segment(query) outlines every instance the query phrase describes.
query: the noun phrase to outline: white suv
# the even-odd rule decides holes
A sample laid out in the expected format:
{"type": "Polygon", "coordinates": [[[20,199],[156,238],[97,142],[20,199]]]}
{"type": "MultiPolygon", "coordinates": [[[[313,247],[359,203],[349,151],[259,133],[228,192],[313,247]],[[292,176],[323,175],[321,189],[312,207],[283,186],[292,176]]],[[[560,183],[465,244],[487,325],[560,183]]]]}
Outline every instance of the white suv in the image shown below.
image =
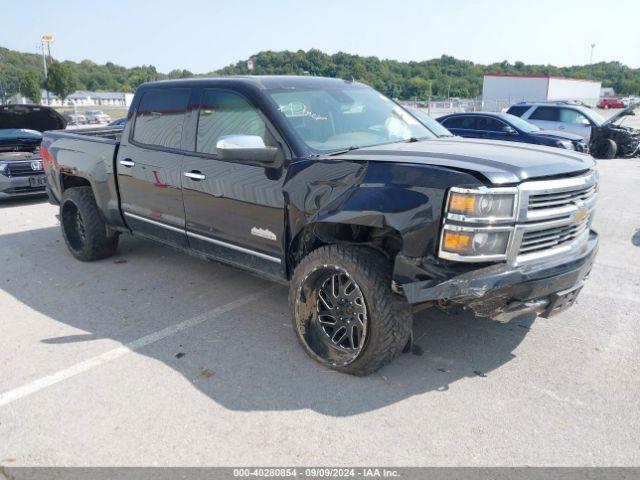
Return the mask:
{"type": "Polygon", "coordinates": [[[557,130],[575,133],[583,137],[588,142],[591,136],[591,130],[593,126],[600,127],[606,120],[595,111],[587,107],[569,102],[521,102],[511,106],[506,112],[519,117],[538,126],[544,130],[557,130]]]}

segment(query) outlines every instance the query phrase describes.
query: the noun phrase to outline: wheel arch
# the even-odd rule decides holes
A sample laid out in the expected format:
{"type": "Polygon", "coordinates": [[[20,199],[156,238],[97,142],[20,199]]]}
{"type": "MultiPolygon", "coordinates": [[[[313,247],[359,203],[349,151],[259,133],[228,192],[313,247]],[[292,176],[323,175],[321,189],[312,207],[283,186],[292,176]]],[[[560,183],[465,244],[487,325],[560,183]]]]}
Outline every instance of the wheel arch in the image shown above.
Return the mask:
{"type": "Polygon", "coordinates": [[[76,175],[69,174],[62,172],[60,175],[60,181],[61,193],[62,193],[70,188],[77,187],[89,187],[93,188],[89,179],[76,175]]]}
{"type": "Polygon", "coordinates": [[[317,221],[306,225],[291,239],[286,260],[287,278],[291,277],[296,266],[302,259],[312,251],[322,246],[334,244],[366,246],[382,253],[392,262],[396,255],[402,250],[403,242],[401,232],[389,226],[374,226],[355,223],[329,221],[317,221]]]}

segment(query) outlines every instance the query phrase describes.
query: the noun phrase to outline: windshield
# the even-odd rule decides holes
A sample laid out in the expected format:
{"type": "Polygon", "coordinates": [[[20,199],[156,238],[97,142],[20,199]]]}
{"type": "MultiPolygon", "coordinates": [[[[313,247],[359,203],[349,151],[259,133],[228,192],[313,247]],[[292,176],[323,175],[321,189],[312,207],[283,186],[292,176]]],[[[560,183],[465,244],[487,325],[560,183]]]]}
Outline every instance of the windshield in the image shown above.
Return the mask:
{"type": "Polygon", "coordinates": [[[537,126],[530,123],[514,115],[509,114],[505,114],[505,119],[511,123],[514,127],[526,133],[540,132],[538,131],[542,130],[537,126]]]}
{"type": "Polygon", "coordinates": [[[346,84],[343,88],[303,89],[272,90],[267,92],[277,105],[279,112],[285,117],[286,121],[312,151],[323,153],[403,141],[408,141],[412,139],[435,138],[434,134],[401,107],[373,89],[362,85],[346,84]]]}
{"type": "Polygon", "coordinates": [[[439,137],[453,137],[454,135],[446,128],[434,119],[427,114],[420,110],[416,108],[406,107],[409,112],[413,115],[424,125],[436,135],[439,137]]]}
{"type": "Polygon", "coordinates": [[[583,111],[587,112],[587,117],[588,117],[597,125],[595,126],[600,126],[607,120],[597,112],[591,109],[584,109],[583,111]]]}

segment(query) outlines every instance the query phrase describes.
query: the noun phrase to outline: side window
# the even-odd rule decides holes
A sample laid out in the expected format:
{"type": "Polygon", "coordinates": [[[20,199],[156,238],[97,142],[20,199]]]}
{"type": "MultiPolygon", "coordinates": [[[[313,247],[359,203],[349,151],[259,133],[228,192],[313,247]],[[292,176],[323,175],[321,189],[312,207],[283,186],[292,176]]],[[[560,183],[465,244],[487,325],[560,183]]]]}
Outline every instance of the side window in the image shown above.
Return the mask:
{"type": "Polygon", "coordinates": [[[174,149],[180,149],[185,115],[190,94],[190,89],[168,89],[151,90],[144,93],[137,109],[133,134],[133,139],[142,144],[153,146],[157,146],[174,149]]]}
{"type": "Polygon", "coordinates": [[[564,123],[576,124],[581,125],[590,124],[589,120],[581,113],[577,111],[572,109],[562,108],[560,111],[560,121],[564,123]]]}
{"type": "Polygon", "coordinates": [[[506,124],[498,120],[488,117],[481,116],[483,117],[477,117],[477,129],[479,130],[497,132],[502,132],[506,124]]]}
{"type": "Polygon", "coordinates": [[[474,117],[464,116],[454,117],[447,119],[443,122],[443,125],[448,128],[461,129],[476,129],[476,120],[474,117]]]}
{"type": "Polygon", "coordinates": [[[559,121],[559,109],[552,107],[548,107],[538,106],[535,110],[528,118],[532,120],[553,121],[559,121]]]}
{"type": "Polygon", "coordinates": [[[507,111],[508,114],[511,114],[515,116],[522,117],[522,115],[531,107],[527,106],[511,106],[507,111]]]}
{"type": "Polygon", "coordinates": [[[453,117],[445,119],[441,124],[448,128],[460,128],[460,126],[462,122],[462,118],[458,117],[453,117]]]}
{"type": "Polygon", "coordinates": [[[204,90],[202,97],[199,113],[196,144],[196,151],[201,153],[216,154],[216,145],[219,138],[226,135],[256,135],[261,137],[268,146],[274,144],[269,135],[265,124],[257,110],[239,95],[232,92],[220,90],[204,90]]]}
{"type": "Polygon", "coordinates": [[[475,117],[470,116],[466,116],[461,118],[461,124],[459,128],[466,129],[475,130],[478,128],[477,125],[477,118],[475,117]]]}

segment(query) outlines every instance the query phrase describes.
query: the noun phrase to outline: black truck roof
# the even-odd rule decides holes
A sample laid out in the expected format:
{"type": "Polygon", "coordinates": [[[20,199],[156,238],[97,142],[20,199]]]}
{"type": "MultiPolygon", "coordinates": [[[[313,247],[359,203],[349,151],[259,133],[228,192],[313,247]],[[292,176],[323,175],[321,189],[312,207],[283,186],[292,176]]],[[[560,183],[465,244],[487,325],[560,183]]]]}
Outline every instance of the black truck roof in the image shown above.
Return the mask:
{"type": "Polygon", "coordinates": [[[343,87],[345,84],[352,85],[365,86],[363,84],[353,81],[341,79],[325,77],[286,75],[240,75],[236,76],[210,77],[201,77],[185,79],[165,80],[150,82],[140,85],[140,89],[159,87],[184,86],[219,85],[244,85],[253,87],[262,90],[297,88],[323,88],[327,89],[343,87]]]}

